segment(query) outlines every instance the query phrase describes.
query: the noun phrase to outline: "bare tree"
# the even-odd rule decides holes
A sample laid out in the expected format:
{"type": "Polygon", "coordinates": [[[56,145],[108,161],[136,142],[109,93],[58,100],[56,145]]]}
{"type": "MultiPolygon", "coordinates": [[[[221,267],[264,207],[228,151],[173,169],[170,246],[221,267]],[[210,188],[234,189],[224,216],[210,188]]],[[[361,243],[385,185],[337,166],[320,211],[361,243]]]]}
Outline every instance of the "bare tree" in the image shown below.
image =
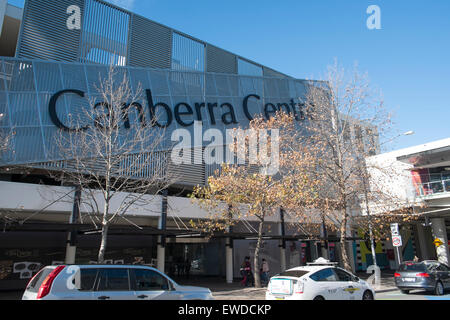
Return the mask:
{"type": "Polygon", "coordinates": [[[119,218],[125,219],[131,223],[125,216],[130,207],[145,205],[146,194],[156,194],[169,186],[176,179],[167,171],[167,162],[170,157],[167,150],[163,150],[164,130],[156,126],[156,114],[147,115],[143,107],[143,93],[141,87],[132,89],[124,70],[110,66],[106,77],[100,80],[96,94],[88,98],[89,103],[83,107],[72,108],[66,118],[68,126],[63,125],[55,139],[55,154],[59,154],[65,170],[52,175],[59,180],[81,187],[83,197],[88,198],[83,202],[93,210],[89,218],[92,222],[101,226],[101,243],[98,254],[98,263],[104,262],[109,227],[119,218]]]}
{"type": "MultiPolygon", "coordinates": [[[[14,135],[14,130],[12,129],[4,129],[0,131],[0,159],[4,156],[5,152],[10,148],[13,135],[14,135]]],[[[0,123],[4,120],[6,115],[4,113],[0,113],[0,123]]]]}

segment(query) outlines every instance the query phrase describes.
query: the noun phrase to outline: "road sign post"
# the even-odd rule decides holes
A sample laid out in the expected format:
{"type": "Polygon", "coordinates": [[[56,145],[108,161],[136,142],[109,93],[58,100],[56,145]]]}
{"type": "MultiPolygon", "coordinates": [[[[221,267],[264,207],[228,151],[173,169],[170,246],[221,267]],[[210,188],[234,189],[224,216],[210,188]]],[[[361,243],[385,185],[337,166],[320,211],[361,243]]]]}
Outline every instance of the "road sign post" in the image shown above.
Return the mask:
{"type": "Polygon", "coordinates": [[[399,248],[402,246],[402,239],[400,234],[399,231],[398,223],[394,223],[390,225],[391,229],[392,239],[392,243],[395,248],[396,248],[397,258],[398,265],[400,265],[402,261],[401,256],[401,252],[399,248]]]}

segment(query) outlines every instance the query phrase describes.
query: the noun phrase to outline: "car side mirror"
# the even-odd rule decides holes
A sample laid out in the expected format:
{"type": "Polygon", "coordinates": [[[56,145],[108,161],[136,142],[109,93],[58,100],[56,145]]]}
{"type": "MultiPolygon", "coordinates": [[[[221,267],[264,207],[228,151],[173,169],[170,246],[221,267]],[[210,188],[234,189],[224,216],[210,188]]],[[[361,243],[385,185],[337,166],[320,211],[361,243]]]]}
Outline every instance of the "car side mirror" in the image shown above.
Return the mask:
{"type": "Polygon", "coordinates": [[[360,278],[359,280],[359,277],[355,276],[353,279],[354,282],[359,282],[360,278]]]}

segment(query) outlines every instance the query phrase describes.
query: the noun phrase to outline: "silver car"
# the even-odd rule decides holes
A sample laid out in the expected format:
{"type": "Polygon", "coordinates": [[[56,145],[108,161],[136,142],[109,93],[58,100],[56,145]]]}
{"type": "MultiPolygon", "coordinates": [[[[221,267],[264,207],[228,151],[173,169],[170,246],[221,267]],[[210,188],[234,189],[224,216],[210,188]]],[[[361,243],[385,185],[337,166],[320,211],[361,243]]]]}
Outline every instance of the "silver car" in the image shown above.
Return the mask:
{"type": "Polygon", "coordinates": [[[45,267],[36,274],[28,284],[22,298],[24,300],[154,300],[213,300],[211,291],[207,288],[180,285],[170,278],[156,269],[148,266],[138,265],[61,265],[45,267]]]}
{"type": "Polygon", "coordinates": [[[407,261],[401,264],[395,273],[394,276],[396,286],[404,293],[409,293],[410,290],[416,289],[420,289],[434,292],[437,295],[443,295],[445,289],[450,289],[450,268],[447,266],[435,260],[426,260],[421,262],[407,261]]]}

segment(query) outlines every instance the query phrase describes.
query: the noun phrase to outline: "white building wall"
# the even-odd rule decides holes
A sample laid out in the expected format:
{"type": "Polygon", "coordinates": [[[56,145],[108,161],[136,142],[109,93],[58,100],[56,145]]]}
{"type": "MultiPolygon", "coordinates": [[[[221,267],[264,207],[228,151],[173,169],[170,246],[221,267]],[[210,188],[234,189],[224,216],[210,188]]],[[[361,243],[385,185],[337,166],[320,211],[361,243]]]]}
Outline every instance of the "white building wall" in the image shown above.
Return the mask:
{"type": "Polygon", "coordinates": [[[407,207],[421,200],[416,198],[410,171],[413,167],[412,165],[397,161],[397,157],[403,155],[407,149],[403,149],[366,158],[366,162],[368,173],[370,177],[370,189],[372,192],[377,191],[381,191],[381,193],[386,195],[389,203],[383,203],[382,205],[379,203],[372,203],[370,208],[372,213],[379,213],[385,211],[398,209],[403,207],[407,207]]]}
{"type": "MultiPolygon", "coordinates": [[[[23,183],[0,181],[0,210],[6,210],[28,212],[34,212],[39,211],[53,213],[61,213],[68,214],[72,212],[74,195],[74,187],[69,187],[53,186],[23,183]]],[[[206,218],[209,216],[208,211],[190,198],[168,196],[168,218],[194,219],[199,218],[206,218]]],[[[162,196],[158,195],[145,195],[131,206],[126,213],[127,216],[145,217],[159,217],[161,213],[162,196]]],[[[94,191],[95,201],[87,194],[83,191],[80,207],[81,213],[92,213],[93,207],[98,206],[100,213],[104,203],[103,197],[100,191],[94,191]]],[[[130,194],[123,192],[116,193],[110,203],[110,212],[117,210],[130,194]]],[[[277,222],[280,218],[279,214],[274,214],[267,217],[266,221],[271,222],[277,222]]],[[[256,221],[256,217],[245,217],[249,221],[256,221]]],[[[224,209],[224,205],[220,205],[219,208],[224,209]]],[[[293,218],[286,218],[287,222],[293,218]]]]}

